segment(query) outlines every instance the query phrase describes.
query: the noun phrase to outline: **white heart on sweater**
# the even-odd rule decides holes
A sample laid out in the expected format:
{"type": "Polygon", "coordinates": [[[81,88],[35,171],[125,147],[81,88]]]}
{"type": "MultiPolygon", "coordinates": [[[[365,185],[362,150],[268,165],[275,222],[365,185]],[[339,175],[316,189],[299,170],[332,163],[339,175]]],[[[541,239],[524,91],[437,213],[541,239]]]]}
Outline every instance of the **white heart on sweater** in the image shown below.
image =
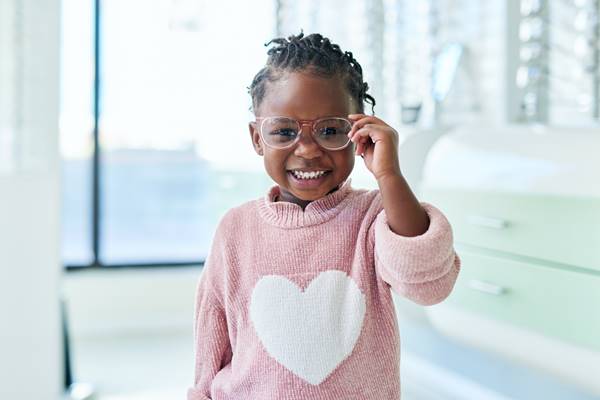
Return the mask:
{"type": "Polygon", "coordinates": [[[250,316],[258,337],[269,354],[282,365],[299,377],[311,384],[318,385],[343,361],[350,355],[360,335],[366,308],[365,297],[352,278],[342,271],[336,270],[330,270],[319,273],[304,291],[284,276],[274,275],[263,276],[256,284],[251,295],[250,316]]]}

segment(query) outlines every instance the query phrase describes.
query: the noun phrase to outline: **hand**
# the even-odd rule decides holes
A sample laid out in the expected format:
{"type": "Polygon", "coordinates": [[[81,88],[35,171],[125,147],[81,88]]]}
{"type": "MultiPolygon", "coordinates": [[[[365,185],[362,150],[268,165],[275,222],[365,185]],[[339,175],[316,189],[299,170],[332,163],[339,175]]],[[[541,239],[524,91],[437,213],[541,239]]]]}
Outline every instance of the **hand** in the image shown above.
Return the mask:
{"type": "Polygon", "coordinates": [[[362,156],[368,170],[379,180],[385,177],[393,175],[401,176],[398,155],[398,133],[390,126],[380,119],[376,117],[363,114],[351,114],[347,117],[354,123],[352,128],[348,135],[352,142],[356,144],[356,154],[362,156]]]}

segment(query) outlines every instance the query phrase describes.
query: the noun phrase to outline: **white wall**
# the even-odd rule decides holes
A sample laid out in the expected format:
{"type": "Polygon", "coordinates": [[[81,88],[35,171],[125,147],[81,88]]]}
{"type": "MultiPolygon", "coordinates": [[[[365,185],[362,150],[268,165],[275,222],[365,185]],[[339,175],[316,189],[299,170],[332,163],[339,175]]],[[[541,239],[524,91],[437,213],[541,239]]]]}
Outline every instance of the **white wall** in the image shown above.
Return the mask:
{"type": "Polygon", "coordinates": [[[41,400],[60,398],[63,391],[63,366],[58,293],[61,271],[59,237],[60,228],[59,223],[58,91],[59,61],[59,0],[0,0],[0,260],[0,399],[41,400]]]}
{"type": "Polygon", "coordinates": [[[63,280],[63,292],[67,305],[70,336],[76,341],[83,338],[137,334],[179,332],[193,332],[194,297],[196,285],[202,270],[198,267],[172,268],[166,267],[147,269],[127,269],[79,271],[66,274],[63,280]]]}

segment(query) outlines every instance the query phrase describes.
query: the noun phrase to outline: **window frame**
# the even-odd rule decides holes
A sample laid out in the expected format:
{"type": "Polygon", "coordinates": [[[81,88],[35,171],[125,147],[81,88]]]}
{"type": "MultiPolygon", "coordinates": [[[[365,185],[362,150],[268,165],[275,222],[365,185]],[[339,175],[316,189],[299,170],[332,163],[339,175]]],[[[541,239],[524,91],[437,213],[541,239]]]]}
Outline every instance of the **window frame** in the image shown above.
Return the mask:
{"type": "Polygon", "coordinates": [[[151,268],[204,266],[205,259],[174,262],[170,261],[145,263],[102,263],[100,258],[101,244],[100,238],[101,230],[101,195],[100,178],[102,170],[101,160],[101,151],[99,139],[100,102],[101,80],[100,72],[101,58],[101,16],[102,0],[93,0],[93,54],[94,59],[93,68],[94,81],[93,86],[93,128],[92,133],[93,137],[92,170],[92,222],[91,226],[92,232],[91,238],[92,260],[89,264],[65,264],[64,269],[68,272],[99,269],[105,270],[128,269],[146,269],[151,268]]]}

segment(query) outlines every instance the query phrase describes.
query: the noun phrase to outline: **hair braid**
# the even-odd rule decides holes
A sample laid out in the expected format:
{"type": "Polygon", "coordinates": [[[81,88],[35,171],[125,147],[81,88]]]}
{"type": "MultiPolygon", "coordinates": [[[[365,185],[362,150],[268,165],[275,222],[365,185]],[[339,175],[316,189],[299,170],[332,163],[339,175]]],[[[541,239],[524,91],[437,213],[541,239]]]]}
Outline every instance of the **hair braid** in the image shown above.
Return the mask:
{"type": "Polygon", "coordinates": [[[369,103],[374,113],[375,99],[367,93],[369,87],[367,83],[363,81],[363,75],[362,68],[350,51],[343,52],[339,45],[331,43],[330,39],[316,33],[305,36],[302,31],[299,35],[292,35],[287,38],[275,38],[266,43],[265,46],[275,45],[267,50],[268,59],[265,66],[255,76],[248,90],[251,97],[253,110],[257,110],[265,96],[266,83],[278,80],[284,72],[292,72],[305,71],[321,76],[330,77],[339,74],[344,80],[350,95],[356,100],[359,112],[364,112],[364,102],[369,103]]]}

